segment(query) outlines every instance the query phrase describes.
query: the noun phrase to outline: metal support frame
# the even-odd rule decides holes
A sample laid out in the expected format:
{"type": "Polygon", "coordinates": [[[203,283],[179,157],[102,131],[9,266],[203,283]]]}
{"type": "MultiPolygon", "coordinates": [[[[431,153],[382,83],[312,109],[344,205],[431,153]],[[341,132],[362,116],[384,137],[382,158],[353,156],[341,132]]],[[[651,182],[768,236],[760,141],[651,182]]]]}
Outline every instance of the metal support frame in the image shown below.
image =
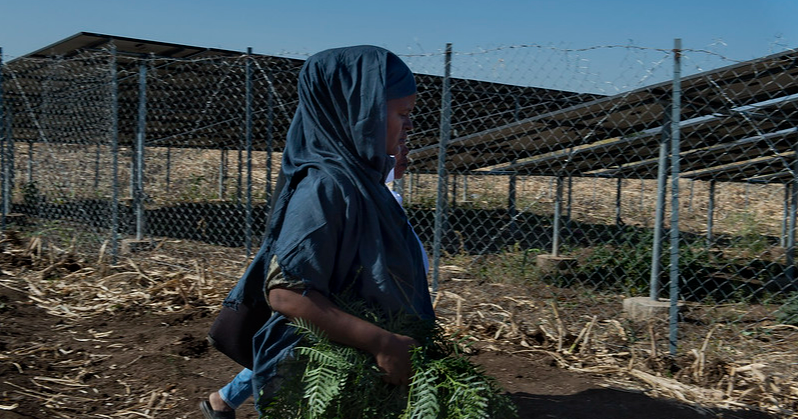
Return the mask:
{"type": "Polygon", "coordinates": [[[707,226],[706,241],[706,245],[709,249],[712,246],[714,238],[713,234],[714,220],[715,203],[716,187],[716,180],[711,180],[709,184],[708,208],[707,217],[707,226]]]}
{"type": "Polygon", "coordinates": [[[225,184],[227,179],[227,160],[228,150],[224,148],[220,148],[220,156],[218,174],[218,200],[225,200],[226,188],[225,184]]]}
{"type": "Polygon", "coordinates": [[[439,270],[441,255],[441,247],[442,237],[447,211],[446,207],[447,203],[447,174],[445,166],[446,150],[451,134],[451,95],[450,84],[452,53],[452,43],[447,43],[446,45],[444,77],[442,83],[442,102],[438,162],[438,178],[437,199],[434,224],[433,263],[432,288],[433,295],[437,294],[439,279],[439,270]]]}
{"type": "Polygon", "coordinates": [[[452,177],[452,199],[451,208],[457,208],[458,206],[458,174],[453,172],[452,177]]]}
{"type": "Polygon", "coordinates": [[[246,59],[245,96],[245,114],[245,130],[246,152],[246,196],[245,219],[245,241],[246,257],[249,258],[251,254],[253,217],[252,212],[252,158],[253,146],[252,125],[253,121],[252,102],[252,48],[248,46],[246,59]]]}
{"type": "Polygon", "coordinates": [[[559,256],[560,238],[560,231],[563,194],[563,177],[559,175],[556,179],[556,192],[554,214],[553,221],[552,244],[552,250],[551,254],[556,257],[559,256]]]}
{"type": "MultiPolygon", "coordinates": [[[[511,237],[516,237],[518,231],[517,216],[518,212],[517,207],[517,173],[514,172],[509,175],[508,186],[508,204],[509,226],[511,237]]],[[[515,163],[515,159],[512,163],[515,163]]]]}
{"type": "Polygon", "coordinates": [[[142,240],[145,232],[144,195],[144,166],[146,123],[147,100],[146,91],[147,64],[146,60],[142,60],[139,65],[139,85],[138,108],[138,114],[136,138],[136,143],[134,153],[133,190],[134,211],[136,218],[136,240],[142,240]]]}
{"type": "Polygon", "coordinates": [[[566,229],[567,233],[571,231],[571,224],[570,226],[572,215],[573,193],[573,178],[571,174],[567,178],[567,189],[566,210],[565,219],[566,229]]]}
{"type": "Polygon", "coordinates": [[[679,125],[681,104],[681,39],[674,39],[674,70],[671,112],[671,176],[672,188],[670,234],[670,299],[669,322],[670,327],[669,342],[669,352],[672,357],[677,355],[677,337],[679,282],[679,244],[680,240],[679,217],[679,191],[680,163],[680,129],[679,125]]]}
{"type": "Polygon", "coordinates": [[[243,187],[243,145],[240,137],[238,144],[237,153],[237,176],[236,199],[236,204],[240,207],[243,201],[242,193],[243,187]]]}
{"type": "Polygon", "coordinates": [[[112,161],[112,192],[111,215],[111,245],[112,263],[116,263],[119,249],[119,178],[118,135],[118,89],[117,66],[117,52],[115,44],[112,41],[111,48],[110,70],[111,88],[111,124],[110,141],[112,161]]]}
{"type": "Polygon", "coordinates": [[[651,264],[650,277],[650,289],[649,296],[651,300],[658,300],[660,289],[661,259],[663,242],[665,197],[666,191],[667,167],[669,159],[668,155],[670,143],[670,113],[668,109],[664,107],[664,121],[659,152],[657,183],[657,193],[654,224],[653,227],[653,240],[651,264]]]}
{"type": "Polygon", "coordinates": [[[797,192],[797,181],[795,180],[789,184],[792,192],[791,195],[789,215],[788,230],[786,245],[786,276],[790,283],[796,282],[797,278],[796,252],[797,252],[796,238],[797,230],[797,205],[798,201],[797,192]]]}
{"type": "MultiPolygon", "coordinates": [[[[272,75],[269,70],[267,73],[267,80],[269,84],[269,88],[267,90],[267,119],[266,142],[266,182],[265,189],[266,215],[265,219],[267,219],[270,212],[271,214],[272,193],[272,166],[273,150],[274,106],[274,97],[275,95],[273,91],[272,75]]],[[[265,224],[265,233],[269,226],[265,224]]]]}
{"type": "Polygon", "coordinates": [[[10,135],[10,124],[7,123],[9,118],[5,110],[5,106],[3,98],[3,83],[2,70],[3,66],[2,53],[2,49],[0,46],[0,150],[2,150],[2,156],[0,162],[2,166],[2,214],[0,218],[0,227],[4,231],[6,227],[6,217],[8,214],[8,189],[7,184],[8,182],[6,166],[5,145],[10,135]]]}
{"type": "Polygon", "coordinates": [[[620,177],[616,179],[616,188],[615,211],[615,224],[617,228],[621,227],[623,222],[621,212],[622,202],[621,198],[622,192],[622,183],[623,179],[620,177]]]}

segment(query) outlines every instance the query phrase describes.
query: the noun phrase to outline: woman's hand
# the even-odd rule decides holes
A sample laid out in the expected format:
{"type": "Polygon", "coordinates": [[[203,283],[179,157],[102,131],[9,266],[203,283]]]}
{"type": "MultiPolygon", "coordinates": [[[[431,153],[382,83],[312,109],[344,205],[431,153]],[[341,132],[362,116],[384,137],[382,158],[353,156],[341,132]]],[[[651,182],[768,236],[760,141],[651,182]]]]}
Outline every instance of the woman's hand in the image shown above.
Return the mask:
{"type": "Polygon", "coordinates": [[[373,353],[379,368],[387,374],[382,379],[390,384],[399,385],[408,385],[413,372],[410,357],[411,350],[420,344],[416,340],[407,336],[386,332],[384,339],[377,351],[373,353]]]}
{"type": "Polygon", "coordinates": [[[409,383],[412,373],[410,354],[411,349],[420,344],[410,337],[389,332],[369,322],[344,312],[323,295],[315,291],[308,291],[305,295],[299,290],[275,288],[268,292],[269,302],[272,308],[291,319],[300,318],[310,322],[324,332],[331,341],[354,347],[370,353],[374,356],[379,368],[385,372],[384,381],[396,385],[409,383]]]}

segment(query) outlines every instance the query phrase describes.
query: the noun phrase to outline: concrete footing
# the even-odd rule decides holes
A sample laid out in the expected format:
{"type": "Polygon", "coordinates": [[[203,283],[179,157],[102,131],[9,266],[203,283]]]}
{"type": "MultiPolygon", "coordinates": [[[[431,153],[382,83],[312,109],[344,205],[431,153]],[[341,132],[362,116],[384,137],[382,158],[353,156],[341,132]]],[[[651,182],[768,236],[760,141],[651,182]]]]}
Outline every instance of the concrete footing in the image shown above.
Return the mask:
{"type": "Polygon", "coordinates": [[[563,256],[557,256],[549,254],[536,255],[536,265],[541,272],[548,273],[569,272],[577,268],[577,262],[575,258],[563,256]]]}
{"type": "MultiPolygon", "coordinates": [[[[654,300],[648,297],[632,297],[624,300],[623,303],[624,312],[633,320],[669,320],[670,301],[662,299],[654,300]]],[[[684,306],[682,302],[678,302],[678,310],[682,310],[684,306]]]]}

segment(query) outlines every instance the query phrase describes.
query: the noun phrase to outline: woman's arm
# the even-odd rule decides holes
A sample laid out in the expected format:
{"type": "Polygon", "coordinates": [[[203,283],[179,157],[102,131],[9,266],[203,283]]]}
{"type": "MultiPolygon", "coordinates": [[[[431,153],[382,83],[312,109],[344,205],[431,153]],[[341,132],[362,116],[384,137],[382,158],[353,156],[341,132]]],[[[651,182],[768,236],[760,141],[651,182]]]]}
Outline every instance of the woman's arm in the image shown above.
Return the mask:
{"type": "Polygon", "coordinates": [[[418,342],[410,337],[389,332],[369,322],[342,311],[327,298],[318,292],[312,290],[303,295],[302,291],[283,288],[274,288],[269,291],[268,296],[271,307],[291,319],[301,318],[313,324],[321,330],[333,341],[369,352],[374,356],[378,365],[386,374],[384,380],[392,384],[408,384],[412,371],[410,359],[411,347],[418,346],[418,342]]]}

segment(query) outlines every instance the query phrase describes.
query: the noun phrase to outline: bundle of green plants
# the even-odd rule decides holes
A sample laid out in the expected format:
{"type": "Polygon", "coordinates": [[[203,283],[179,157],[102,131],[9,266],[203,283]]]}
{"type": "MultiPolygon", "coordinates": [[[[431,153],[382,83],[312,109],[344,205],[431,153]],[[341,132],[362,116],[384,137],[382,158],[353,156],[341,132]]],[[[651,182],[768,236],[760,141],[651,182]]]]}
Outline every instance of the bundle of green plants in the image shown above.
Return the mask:
{"type": "Polygon", "coordinates": [[[309,323],[299,320],[293,323],[303,339],[295,351],[298,373],[286,381],[268,406],[261,408],[261,418],[334,419],[380,419],[395,418],[406,419],[517,418],[518,414],[511,400],[485,371],[465,357],[461,342],[445,335],[443,330],[435,321],[423,322],[412,316],[388,316],[376,307],[369,307],[364,303],[353,303],[351,299],[338,299],[336,303],[346,311],[390,331],[415,338],[421,344],[411,352],[413,375],[409,386],[399,386],[386,383],[372,355],[354,348],[332,342],[309,323]]]}

